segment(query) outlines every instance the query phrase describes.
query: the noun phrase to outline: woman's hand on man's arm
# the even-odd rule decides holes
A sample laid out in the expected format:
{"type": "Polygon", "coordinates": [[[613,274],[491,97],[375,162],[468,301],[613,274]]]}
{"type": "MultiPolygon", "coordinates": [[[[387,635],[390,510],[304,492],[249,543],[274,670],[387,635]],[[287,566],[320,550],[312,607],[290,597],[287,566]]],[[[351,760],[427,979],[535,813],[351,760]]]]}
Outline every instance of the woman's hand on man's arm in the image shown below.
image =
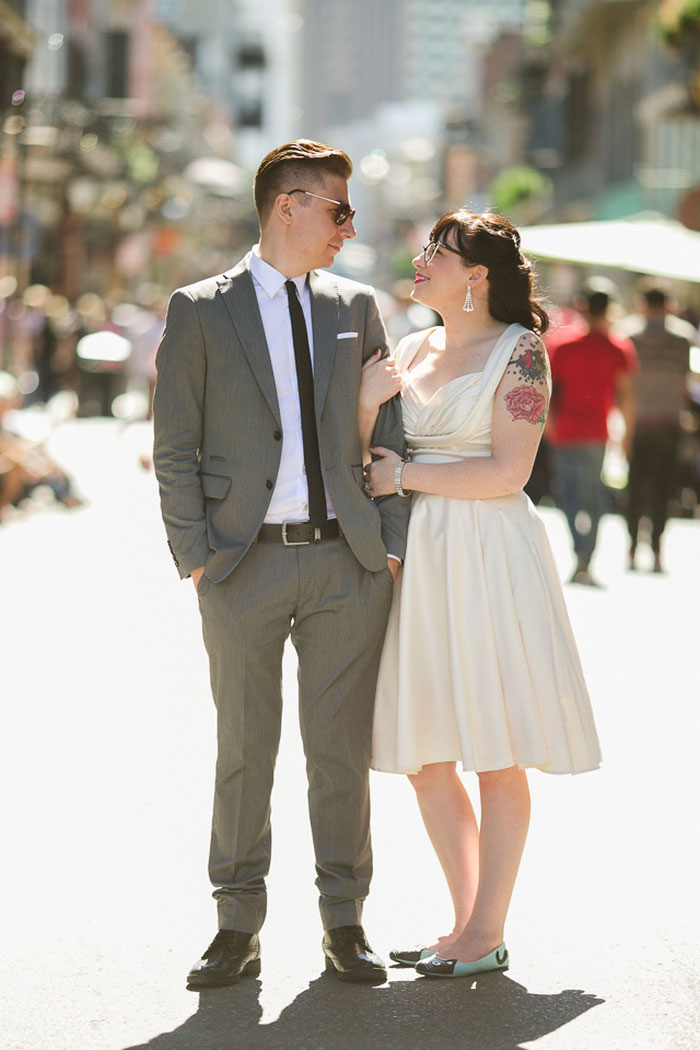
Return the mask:
{"type": "Polygon", "coordinates": [[[381,405],[403,390],[404,386],[403,377],[394,358],[390,356],[382,357],[382,349],[378,348],[368,359],[362,367],[362,372],[358,404],[361,409],[368,412],[378,412],[381,405]]]}
{"type": "Polygon", "coordinates": [[[403,389],[404,383],[401,373],[394,359],[390,356],[382,358],[383,348],[378,348],[363,365],[358,402],[358,419],[363,455],[363,463],[367,464],[370,460],[369,448],[381,405],[388,401],[403,389]]]}

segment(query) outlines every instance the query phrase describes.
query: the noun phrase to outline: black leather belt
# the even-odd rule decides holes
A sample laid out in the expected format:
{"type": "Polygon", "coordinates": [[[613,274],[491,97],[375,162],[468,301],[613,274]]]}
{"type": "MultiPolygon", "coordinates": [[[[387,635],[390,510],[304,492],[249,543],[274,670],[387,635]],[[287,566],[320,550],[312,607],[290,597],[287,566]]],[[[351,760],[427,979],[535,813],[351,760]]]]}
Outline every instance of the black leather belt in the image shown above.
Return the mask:
{"type": "Polygon", "coordinates": [[[277,542],[289,546],[307,545],[339,537],[341,532],[337,519],[332,519],[317,527],[307,521],[298,522],[292,521],[287,521],[281,524],[263,524],[257,536],[257,541],[266,543],[277,542]]]}

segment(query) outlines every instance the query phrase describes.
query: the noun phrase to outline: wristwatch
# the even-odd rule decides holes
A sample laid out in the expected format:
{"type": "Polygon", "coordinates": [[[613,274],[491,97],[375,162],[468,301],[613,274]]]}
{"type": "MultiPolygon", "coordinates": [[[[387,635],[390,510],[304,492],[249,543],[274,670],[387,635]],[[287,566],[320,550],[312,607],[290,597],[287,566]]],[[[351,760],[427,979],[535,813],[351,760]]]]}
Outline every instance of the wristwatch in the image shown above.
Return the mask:
{"type": "Polygon", "coordinates": [[[407,461],[402,459],[396,466],[394,474],[394,484],[396,493],[401,497],[408,497],[409,493],[402,488],[402,479],[403,471],[406,465],[407,461]]]}

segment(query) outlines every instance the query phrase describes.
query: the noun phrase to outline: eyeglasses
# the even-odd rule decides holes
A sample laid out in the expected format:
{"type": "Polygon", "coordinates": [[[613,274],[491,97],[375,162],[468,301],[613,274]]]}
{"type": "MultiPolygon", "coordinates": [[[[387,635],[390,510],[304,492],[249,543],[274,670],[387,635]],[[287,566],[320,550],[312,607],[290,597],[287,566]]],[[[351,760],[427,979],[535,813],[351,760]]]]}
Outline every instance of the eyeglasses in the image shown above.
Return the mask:
{"type": "Polygon", "coordinates": [[[460,256],[463,254],[460,251],[451,247],[443,242],[435,241],[430,241],[427,245],[422,248],[425,264],[428,265],[432,262],[439,248],[443,248],[451,252],[460,256]]]}
{"type": "Polygon", "coordinates": [[[356,213],[356,209],[354,209],[346,202],[337,201],[311,192],[300,188],[289,191],[285,191],[289,194],[299,192],[337,205],[334,221],[337,226],[341,226],[353,219],[356,213]]]}

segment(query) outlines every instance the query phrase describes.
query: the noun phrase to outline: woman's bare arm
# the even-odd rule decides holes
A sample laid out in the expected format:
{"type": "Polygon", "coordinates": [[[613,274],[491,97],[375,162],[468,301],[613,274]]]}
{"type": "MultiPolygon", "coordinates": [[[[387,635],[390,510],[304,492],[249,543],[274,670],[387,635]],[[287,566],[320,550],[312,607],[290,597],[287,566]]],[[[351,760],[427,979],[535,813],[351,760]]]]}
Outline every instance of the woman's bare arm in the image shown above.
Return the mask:
{"type": "MultiPolygon", "coordinates": [[[[486,499],[509,495],[521,490],[529,478],[547,415],[551,385],[547,354],[538,336],[528,333],[519,339],[495,394],[493,410],[491,456],[467,458],[459,462],[440,464],[408,462],[403,470],[402,485],[404,489],[463,499],[486,499]]],[[[394,471],[398,458],[395,453],[384,455],[384,450],[372,449],[381,456],[369,469],[370,495],[375,497],[394,490],[394,471]]]]}

